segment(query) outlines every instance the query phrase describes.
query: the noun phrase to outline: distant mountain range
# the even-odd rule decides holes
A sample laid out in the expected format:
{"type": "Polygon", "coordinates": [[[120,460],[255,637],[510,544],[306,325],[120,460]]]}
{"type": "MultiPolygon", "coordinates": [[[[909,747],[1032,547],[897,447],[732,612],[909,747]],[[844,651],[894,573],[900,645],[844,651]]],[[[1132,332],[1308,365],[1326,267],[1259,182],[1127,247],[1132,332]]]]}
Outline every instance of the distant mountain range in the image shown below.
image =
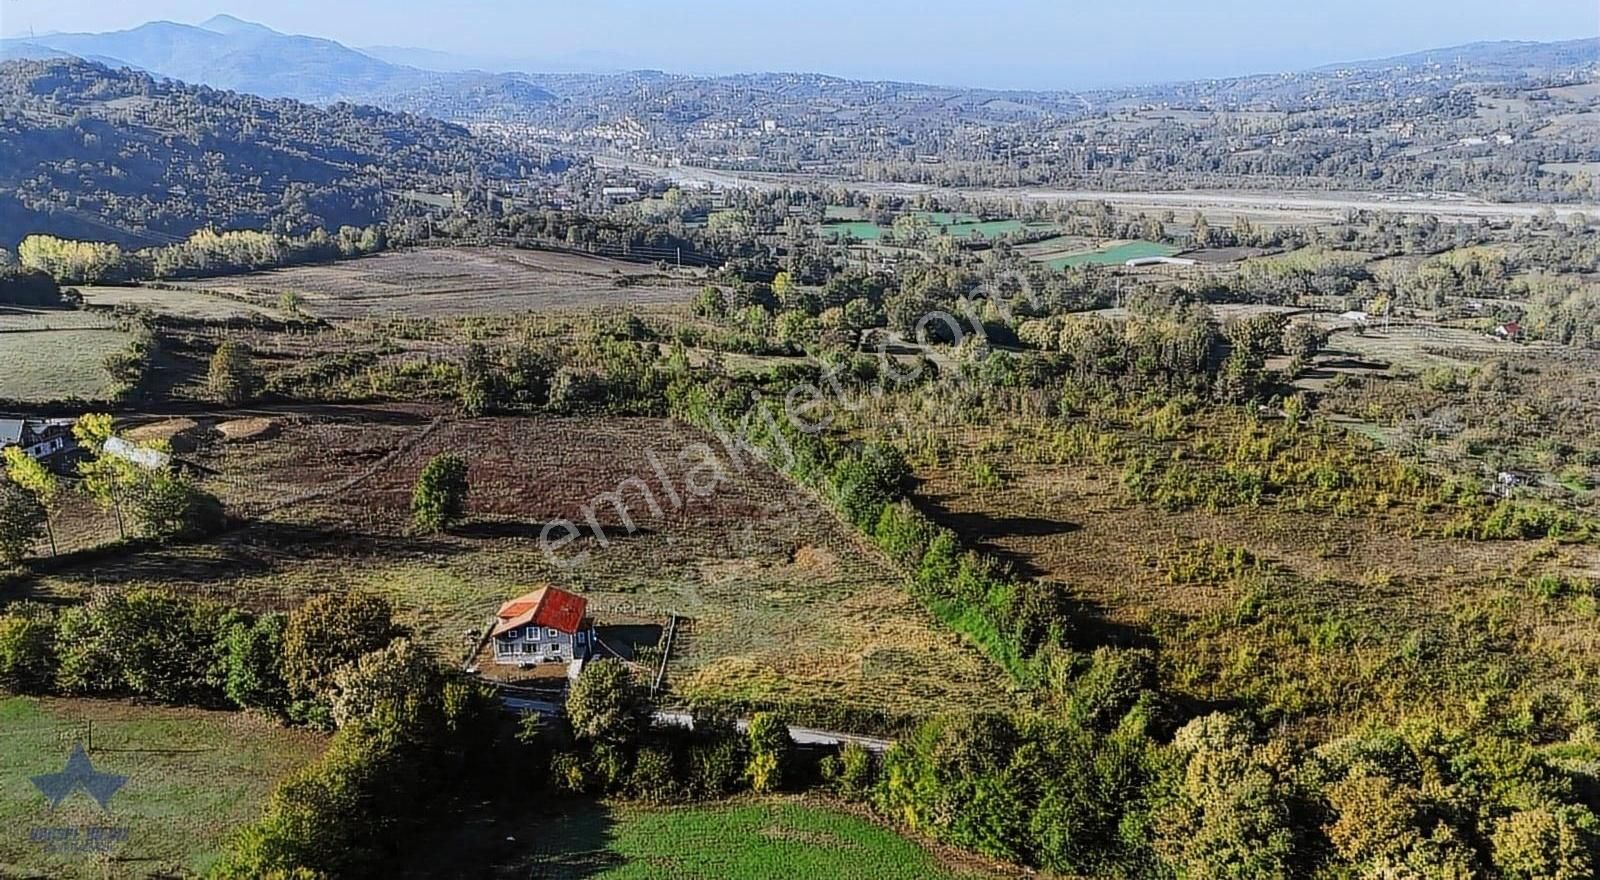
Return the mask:
{"type": "MultiPolygon", "coordinates": [[[[280,33],[266,26],[221,14],[195,26],[158,20],[124,31],[49,35],[0,41],[0,59],[75,56],[114,67],[130,67],[177,80],[268,97],[286,97],[317,104],[345,101],[453,119],[518,118],[560,96],[580,101],[627,91],[635,80],[662,76],[645,72],[624,73],[616,79],[591,73],[533,73],[527,60],[481,57],[417,48],[382,46],[358,50],[328,39],[280,33]]],[[[1354,70],[1369,73],[1404,67],[1415,70],[1437,65],[1496,77],[1542,75],[1594,67],[1600,60],[1600,38],[1552,43],[1494,42],[1439,49],[1389,58],[1330,65],[1307,74],[1354,70]]],[[[729,84],[790,78],[790,73],[716,77],[663,77],[671,82],[700,81],[729,84]]],[[[1078,101],[1066,92],[1010,92],[1006,95],[1032,97],[1044,106],[1078,101]]],[[[1161,94],[1165,85],[1098,90],[1103,94],[1161,94]]],[[[944,93],[996,94],[988,90],[918,86],[944,93]]],[[[800,74],[803,79],[844,82],[831,77],[800,74]]],[[[574,54],[559,66],[573,69],[574,54]]]]}
{"type": "Polygon", "coordinates": [[[552,100],[554,96],[517,75],[474,72],[442,72],[393,63],[327,39],[279,33],[265,26],[221,14],[197,26],[158,21],[127,30],[102,33],[67,33],[0,41],[0,60],[76,56],[112,67],[129,67],[172,79],[272,98],[284,97],[321,105],[341,101],[376,105],[387,109],[466,117],[493,114],[507,107],[552,100]],[[440,106],[451,108],[449,114],[439,114],[440,106]]]}
{"type": "Polygon", "coordinates": [[[1600,38],[1585,38],[1576,40],[1553,42],[1501,41],[1481,42],[1378,59],[1321,66],[1317,71],[1358,70],[1371,71],[1398,68],[1413,68],[1436,65],[1448,68],[1455,67],[1501,75],[1518,73],[1536,75],[1553,71],[1582,69],[1600,64],[1600,38]]]}

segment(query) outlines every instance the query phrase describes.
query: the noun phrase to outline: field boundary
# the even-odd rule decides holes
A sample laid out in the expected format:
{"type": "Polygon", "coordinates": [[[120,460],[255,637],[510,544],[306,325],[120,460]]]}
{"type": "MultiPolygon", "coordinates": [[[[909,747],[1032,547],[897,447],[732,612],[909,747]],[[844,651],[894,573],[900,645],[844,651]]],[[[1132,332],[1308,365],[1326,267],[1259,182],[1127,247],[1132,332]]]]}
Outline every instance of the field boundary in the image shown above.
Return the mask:
{"type": "Polygon", "coordinates": [[[652,687],[652,693],[659,693],[662,688],[671,654],[680,617],[674,611],[670,616],[668,629],[664,637],[662,654],[652,687]]]}

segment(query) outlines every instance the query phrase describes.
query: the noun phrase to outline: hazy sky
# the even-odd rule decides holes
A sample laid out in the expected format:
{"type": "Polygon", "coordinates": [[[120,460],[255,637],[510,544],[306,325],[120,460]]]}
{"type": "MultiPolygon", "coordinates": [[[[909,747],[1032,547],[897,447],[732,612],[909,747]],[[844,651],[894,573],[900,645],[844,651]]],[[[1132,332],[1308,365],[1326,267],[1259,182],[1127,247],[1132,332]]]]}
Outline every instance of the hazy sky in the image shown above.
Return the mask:
{"type": "Polygon", "coordinates": [[[287,32],[326,36],[353,46],[396,45],[491,57],[524,59],[548,69],[649,67],[687,73],[780,70],[1002,87],[1072,87],[1282,71],[1484,40],[1555,40],[1600,35],[1600,3],[1595,0],[1102,0],[1090,3],[1058,0],[811,0],[777,3],[766,0],[564,0],[560,2],[514,2],[510,0],[120,0],[0,0],[0,33],[10,37],[48,31],[98,31],[128,28],[158,18],[195,24],[221,11],[287,32]]]}

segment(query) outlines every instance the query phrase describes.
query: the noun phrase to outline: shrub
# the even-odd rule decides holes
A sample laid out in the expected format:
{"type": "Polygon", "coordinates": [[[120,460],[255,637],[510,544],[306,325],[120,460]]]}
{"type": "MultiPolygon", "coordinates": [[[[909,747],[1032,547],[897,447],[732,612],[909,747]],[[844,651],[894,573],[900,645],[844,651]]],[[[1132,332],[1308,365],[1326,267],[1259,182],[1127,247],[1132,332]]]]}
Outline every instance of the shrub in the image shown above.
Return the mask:
{"type": "Polygon", "coordinates": [[[1093,653],[1089,669],[1073,686],[1068,716],[1083,726],[1104,732],[1114,728],[1142,697],[1153,692],[1157,686],[1155,655],[1146,650],[1103,647],[1093,653]]]}
{"type": "Polygon", "coordinates": [[[133,518],[141,533],[156,540],[192,539],[214,533],[223,527],[225,515],[221,502],[176,473],[164,470],[141,473],[127,494],[133,518]]]}
{"type": "Polygon", "coordinates": [[[591,789],[608,794],[624,791],[630,772],[634,746],[624,747],[615,743],[598,741],[589,743],[586,767],[591,789]]]}
{"type": "Polygon", "coordinates": [[[842,796],[854,800],[864,800],[870,795],[877,782],[877,762],[872,752],[858,742],[848,742],[838,755],[839,767],[837,778],[837,790],[842,796]]]}
{"type": "Polygon", "coordinates": [[[581,794],[586,791],[588,784],[588,775],[585,771],[583,759],[576,753],[571,751],[563,751],[552,755],[549,772],[550,784],[557,790],[572,794],[581,794]]]}
{"type": "Polygon", "coordinates": [[[416,484],[412,501],[412,512],[415,525],[422,530],[432,532],[441,530],[459,519],[464,512],[469,488],[467,475],[468,467],[466,460],[458,455],[447,453],[432,458],[424,468],[416,484]]]}
{"type": "Polygon", "coordinates": [[[242,345],[230,340],[222,343],[215,351],[209,363],[207,382],[208,391],[213,399],[227,406],[236,406],[248,401],[257,393],[259,382],[248,352],[242,345]]]}
{"type": "Polygon", "coordinates": [[[16,693],[40,694],[51,688],[56,675],[56,657],[55,652],[56,622],[49,609],[42,606],[14,606],[9,613],[0,617],[0,690],[16,693]]]}
{"type": "Polygon", "coordinates": [[[776,713],[762,712],[754,715],[748,726],[749,758],[746,774],[750,781],[752,790],[758,793],[767,793],[780,790],[784,786],[790,763],[793,744],[787,725],[776,713]]]}
{"type": "Polygon", "coordinates": [[[685,785],[689,796],[706,799],[717,799],[738,791],[743,785],[748,761],[747,742],[739,733],[731,720],[696,712],[693,721],[693,731],[687,745],[685,785]]]}
{"type": "Polygon", "coordinates": [[[1290,809],[1292,791],[1266,761],[1241,721],[1215,713],[1191,722],[1176,733],[1172,748],[1183,764],[1181,779],[1173,796],[1157,815],[1156,850],[1175,873],[1187,877],[1282,878],[1296,875],[1297,841],[1290,809]]]}
{"type": "Polygon", "coordinates": [[[110,634],[105,629],[95,601],[88,605],[64,609],[58,620],[56,639],[57,669],[57,688],[71,695],[98,695],[112,693],[120,687],[122,680],[110,634]]]}
{"type": "Polygon", "coordinates": [[[22,562],[33,550],[45,532],[45,510],[34,495],[6,479],[4,473],[0,471],[0,568],[16,566],[22,562]]]}
{"type": "Polygon", "coordinates": [[[221,605],[148,589],[137,589],[62,612],[56,629],[57,687],[70,694],[102,694],[122,692],[170,703],[212,705],[222,702],[224,639],[234,620],[221,605]]]}
{"type": "Polygon", "coordinates": [[[423,723],[386,712],[348,723],[337,732],[323,757],[292,775],[273,791],[259,820],[237,833],[210,874],[222,878],[331,876],[350,877],[375,876],[390,865],[402,843],[469,781],[463,756],[481,747],[478,731],[494,724],[492,703],[475,699],[451,701],[437,675],[432,683],[405,697],[423,723]],[[448,708],[453,702],[469,714],[457,715],[448,708]]]}
{"type": "Polygon", "coordinates": [[[288,686],[283,675],[282,657],[287,617],[281,614],[269,614],[250,622],[235,623],[228,633],[225,646],[225,693],[230,700],[241,707],[262,709],[275,713],[286,712],[288,705],[288,686]]]}
{"type": "Polygon", "coordinates": [[[661,748],[647,747],[637,752],[628,780],[627,789],[634,798],[651,803],[670,803],[681,799],[681,787],[674,769],[672,755],[661,748]]]}
{"type": "Polygon", "coordinates": [[[334,674],[329,696],[331,714],[335,725],[341,728],[357,722],[370,722],[377,718],[385,725],[404,729],[434,723],[438,720],[432,713],[442,708],[437,702],[442,686],[439,667],[427,652],[409,639],[398,638],[379,650],[373,651],[342,667],[334,674]]]}
{"type": "Polygon", "coordinates": [[[222,682],[218,674],[227,627],[232,623],[222,605],[152,590],[135,590],[113,598],[100,609],[102,636],[111,641],[123,683],[131,693],[170,703],[213,705],[220,701],[222,682]]]}
{"type": "Polygon", "coordinates": [[[1541,807],[1514,812],[1496,824],[1492,837],[1493,859],[1496,866],[1508,880],[1577,880],[1595,877],[1600,864],[1596,858],[1597,834],[1600,830],[1600,823],[1592,813],[1575,807],[1541,807]]]}
{"type": "Polygon", "coordinates": [[[357,591],[326,594],[312,598],[289,614],[283,637],[283,674],[291,699],[302,701],[315,699],[339,667],[386,645],[398,634],[389,604],[381,597],[357,591]]]}
{"type": "Polygon", "coordinates": [[[649,725],[653,710],[648,693],[625,664],[613,658],[602,658],[586,664],[567,696],[566,708],[574,733],[579,739],[618,744],[629,744],[637,742],[649,725]]]}

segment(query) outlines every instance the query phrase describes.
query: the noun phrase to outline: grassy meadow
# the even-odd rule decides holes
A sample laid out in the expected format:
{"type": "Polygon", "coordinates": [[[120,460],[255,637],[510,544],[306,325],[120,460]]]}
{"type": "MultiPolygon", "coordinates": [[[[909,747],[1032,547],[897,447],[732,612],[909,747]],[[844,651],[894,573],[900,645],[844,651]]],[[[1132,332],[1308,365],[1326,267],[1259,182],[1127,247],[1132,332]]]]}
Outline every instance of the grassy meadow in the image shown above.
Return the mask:
{"type": "Polygon", "coordinates": [[[974,866],[949,866],[921,846],[872,821],[828,805],[795,800],[758,800],[746,802],[662,809],[617,805],[556,803],[550,809],[464,822],[457,837],[430,849],[439,854],[412,867],[405,877],[537,877],[549,880],[677,880],[696,878],[723,880],[769,880],[780,877],[837,880],[974,880],[996,876],[974,866]],[[470,871],[448,856],[457,846],[473,853],[470,871]]]}
{"type": "Polygon", "coordinates": [[[0,400],[28,402],[75,398],[98,400],[108,397],[112,383],[102,364],[105,358],[126,348],[133,336],[121,330],[109,317],[79,311],[15,309],[0,307],[0,389],[0,400]]]}
{"type": "Polygon", "coordinates": [[[325,736],[283,728],[273,721],[241,713],[139,706],[118,701],[17,698],[0,699],[0,876],[71,878],[171,876],[203,872],[217,855],[231,829],[254,819],[276,781],[322,752],[325,736]],[[95,771],[128,777],[103,810],[81,791],[53,810],[29,778],[62,771],[75,743],[86,743],[95,771]],[[108,853],[48,852],[48,844],[35,839],[35,829],[86,827],[125,829],[128,837],[108,853]]]}

